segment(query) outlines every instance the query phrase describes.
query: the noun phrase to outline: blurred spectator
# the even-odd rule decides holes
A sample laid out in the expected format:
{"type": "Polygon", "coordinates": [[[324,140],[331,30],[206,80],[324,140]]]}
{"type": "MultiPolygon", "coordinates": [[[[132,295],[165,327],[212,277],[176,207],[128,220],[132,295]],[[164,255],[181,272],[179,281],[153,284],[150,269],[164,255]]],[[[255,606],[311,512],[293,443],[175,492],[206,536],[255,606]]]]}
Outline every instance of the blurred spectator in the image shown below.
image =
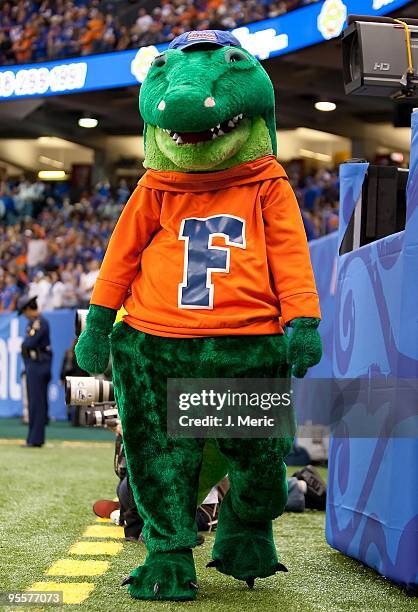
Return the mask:
{"type": "Polygon", "coordinates": [[[18,0],[14,2],[2,2],[0,8],[0,65],[22,63],[120,50],[169,41],[183,32],[194,29],[233,29],[248,23],[275,17],[320,0],[197,0],[159,0],[152,10],[140,6],[135,23],[123,23],[114,14],[100,10],[101,3],[95,0],[18,0]]]}
{"type": "Polygon", "coordinates": [[[28,232],[26,233],[32,237],[28,240],[27,249],[27,257],[26,261],[28,268],[34,268],[45,263],[48,253],[47,247],[47,243],[40,228],[33,226],[38,230],[35,232],[28,232]]]}
{"type": "Polygon", "coordinates": [[[94,259],[93,259],[88,262],[88,267],[87,271],[83,272],[80,277],[79,290],[79,296],[82,307],[88,308],[90,299],[95,282],[99,273],[100,262],[94,259]]]}
{"type": "Polygon", "coordinates": [[[290,179],[300,206],[306,233],[309,241],[334,231],[338,228],[339,194],[339,180],[337,171],[326,169],[321,169],[314,174],[304,177],[300,177],[296,174],[290,172],[290,179]]]}
{"type": "Polygon", "coordinates": [[[309,176],[306,180],[306,185],[304,195],[304,208],[308,211],[312,211],[316,209],[321,192],[320,186],[316,184],[313,177],[309,176]]]}
{"type": "Polygon", "coordinates": [[[13,311],[16,307],[16,303],[19,296],[19,293],[15,277],[10,274],[4,274],[3,288],[0,292],[0,311],[13,311]]]}
{"type": "Polygon", "coordinates": [[[125,179],[121,179],[119,183],[119,185],[117,189],[117,204],[122,205],[126,203],[130,195],[130,189],[129,189],[127,181],[125,179]]]}
{"type": "Polygon", "coordinates": [[[39,311],[52,310],[52,297],[51,292],[52,286],[49,275],[45,274],[41,271],[38,271],[35,276],[29,287],[29,296],[33,296],[38,298],[37,300],[39,311]]]}
{"type": "Polygon", "coordinates": [[[58,271],[55,270],[50,273],[51,287],[51,309],[59,309],[64,307],[65,303],[66,288],[64,284],[58,271]]]}

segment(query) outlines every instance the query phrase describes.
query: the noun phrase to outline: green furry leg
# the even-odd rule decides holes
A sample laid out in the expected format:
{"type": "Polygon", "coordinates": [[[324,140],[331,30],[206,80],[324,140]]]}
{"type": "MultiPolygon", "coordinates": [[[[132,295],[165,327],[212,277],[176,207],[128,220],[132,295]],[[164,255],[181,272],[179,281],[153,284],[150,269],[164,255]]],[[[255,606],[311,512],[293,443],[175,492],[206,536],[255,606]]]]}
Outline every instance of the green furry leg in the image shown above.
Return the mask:
{"type": "MultiPolygon", "coordinates": [[[[204,475],[208,487],[208,472],[202,465],[204,440],[181,438],[168,438],[166,432],[166,405],[167,379],[189,377],[198,378],[237,377],[288,377],[287,353],[287,338],[281,336],[228,337],[186,339],[166,338],[147,335],[123,323],[115,326],[111,338],[115,394],[121,418],[130,481],[139,513],[145,522],[143,532],[148,552],[146,563],[134,570],[129,580],[131,595],[141,599],[190,599],[195,597],[195,574],[191,550],[197,543],[195,517],[200,473],[204,475]]],[[[267,523],[282,512],[287,496],[285,473],[282,460],[289,450],[287,439],[257,440],[218,440],[218,446],[226,463],[231,482],[231,501],[234,514],[228,517],[227,504],[224,513],[225,528],[219,522],[219,533],[225,537],[217,537],[215,551],[226,558],[233,547],[242,550],[246,549],[251,533],[264,534],[263,547],[256,538],[253,545],[252,566],[236,569],[237,559],[230,555],[224,567],[230,575],[247,576],[244,571],[251,570],[254,577],[261,577],[272,571],[277,559],[273,554],[274,546],[267,523]],[[266,556],[267,547],[272,560],[267,567],[260,565],[260,556],[266,556]],[[235,525],[235,541],[226,538],[231,523],[235,525]]],[[[223,470],[222,459],[208,447],[206,457],[210,457],[217,469],[215,485],[223,470]]]]}
{"type": "Polygon", "coordinates": [[[195,567],[191,549],[186,549],[170,552],[163,552],[149,553],[144,564],[135,569],[122,584],[129,584],[128,591],[133,598],[145,600],[163,600],[182,601],[195,599],[197,592],[197,587],[195,567]]]}
{"type": "Polygon", "coordinates": [[[149,552],[163,552],[195,547],[197,543],[197,531],[195,521],[199,472],[202,460],[203,440],[179,438],[169,439],[166,433],[166,378],[171,377],[180,377],[187,368],[181,356],[172,354],[175,343],[141,333],[123,323],[112,332],[111,341],[115,390],[121,421],[130,482],[138,510],[144,521],[143,535],[149,552]]]}
{"type": "Polygon", "coordinates": [[[287,491],[286,468],[283,460],[290,450],[292,443],[292,437],[275,439],[236,440],[219,440],[219,447],[228,460],[231,486],[221,505],[215,542],[212,554],[213,560],[209,565],[216,567],[218,571],[244,581],[252,588],[255,578],[263,578],[274,574],[278,571],[287,571],[283,565],[279,564],[273,537],[272,520],[283,513],[287,499],[287,491]]]}
{"type": "Polygon", "coordinates": [[[233,510],[230,491],[229,491],[222,502],[219,517],[215,543],[212,554],[213,560],[207,567],[214,567],[222,573],[232,576],[237,579],[246,581],[251,589],[255,578],[263,578],[274,574],[278,571],[286,571],[283,565],[279,563],[273,538],[272,521],[268,520],[255,523],[247,523],[241,520],[233,510]]]}

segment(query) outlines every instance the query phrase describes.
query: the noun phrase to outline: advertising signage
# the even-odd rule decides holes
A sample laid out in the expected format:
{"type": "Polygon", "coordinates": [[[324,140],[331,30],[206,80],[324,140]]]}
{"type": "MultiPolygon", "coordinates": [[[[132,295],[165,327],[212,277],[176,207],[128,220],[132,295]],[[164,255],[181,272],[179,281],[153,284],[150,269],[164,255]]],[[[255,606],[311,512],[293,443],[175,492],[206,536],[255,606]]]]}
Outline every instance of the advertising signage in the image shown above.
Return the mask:
{"type": "MultiPolygon", "coordinates": [[[[154,57],[166,49],[168,43],[137,49],[41,63],[4,67],[0,68],[0,100],[7,100],[72,93],[137,85],[142,82],[154,57]]],[[[409,0],[325,0],[288,13],[276,18],[261,21],[237,28],[233,32],[243,46],[261,60],[295,51],[339,36],[344,28],[348,14],[384,15],[408,4],[409,0]]]]}

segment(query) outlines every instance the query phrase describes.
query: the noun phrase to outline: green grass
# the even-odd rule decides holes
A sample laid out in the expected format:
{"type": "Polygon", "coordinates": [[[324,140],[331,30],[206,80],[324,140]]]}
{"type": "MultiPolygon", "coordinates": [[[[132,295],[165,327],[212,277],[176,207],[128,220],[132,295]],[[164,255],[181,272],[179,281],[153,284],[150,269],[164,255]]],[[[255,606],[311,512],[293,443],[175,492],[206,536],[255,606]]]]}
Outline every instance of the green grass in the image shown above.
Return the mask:
{"type": "MultiPolygon", "coordinates": [[[[77,440],[110,441],[114,440],[114,435],[111,431],[101,428],[73,427],[66,421],[52,421],[46,430],[46,436],[48,440],[77,440]]],[[[7,439],[25,439],[27,432],[27,425],[22,423],[21,418],[0,418],[0,438],[7,439]]]]}
{"type": "MultiPolygon", "coordinates": [[[[145,551],[142,545],[125,543],[123,552],[111,560],[110,570],[102,576],[86,579],[97,584],[89,599],[79,606],[63,606],[63,610],[78,610],[103,612],[189,610],[211,612],[234,611],[241,612],[260,611],[299,612],[321,611],[402,612],[417,610],[416,602],[405,595],[403,591],[356,562],[338,553],[327,545],[324,538],[324,513],[308,512],[302,514],[286,514],[275,523],[276,541],[282,560],[289,569],[288,575],[281,573],[257,583],[252,592],[243,584],[206,567],[214,537],[210,534],[203,545],[195,550],[200,591],[198,601],[181,604],[138,602],[130,598],[125,587],[119,587],[121,579],[143,560],[145,551]]],[[[0,539],[1,591],[24,589],[35,581],[42,580],[44,571],[57,559],[65,557],[69,547],[95,519],[90,507],[96,499],[115,496],[116,479],[112,467],[113,450],[110,444],[71,447],[58,442],[52,442],[42,449],[25,449],[12,445],[0,445],[1,472],[0,539]]]]}

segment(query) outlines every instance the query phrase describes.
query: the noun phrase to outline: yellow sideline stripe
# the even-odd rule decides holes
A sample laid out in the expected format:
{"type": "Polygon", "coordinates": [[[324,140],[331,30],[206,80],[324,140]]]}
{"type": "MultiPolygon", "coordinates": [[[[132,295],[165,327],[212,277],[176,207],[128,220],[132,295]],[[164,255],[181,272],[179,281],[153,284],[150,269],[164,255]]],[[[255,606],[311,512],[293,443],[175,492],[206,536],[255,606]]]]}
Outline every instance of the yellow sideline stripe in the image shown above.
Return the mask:
{"type": "Polygon", "coordinates": [[[114,525],[113,526],[107,525],[92,525],[88,526],[82,535],[82,537],[87,538],[111,538],[120,539],[124,538],[124,528],[114,525]]]}
{"type": "MultiPolygon", "coordinates": [[[[83,576],[89,577],[102,575],[110,568],[110,562],[96,559],[84,559],[64,558],[56,561],[45,571],[45,575],[65,578],[83,576]]],[[[38,581],[28,588],[28,592],[51,591],[63,593],[63,604],[81,604],[88,598],[95,587],[95,582],[80,582],[38,581]]],[[[84,541],[76,541],[69,549],[68,554],[81,556],[86,555],[101,555],[114,556],[121,552],[123,544],[118,542],[101,540],[92,542],[84,541]]],[[[113,524],[110,519],[97,517],[95,523],[102,523],[87,526],[81,537],[88,538],[101,538],[124,539],[124,529],[113,524]]],[[[0,444],[16,444],[16,440],[0,439],[0,444]]],[[[112,446],[107,443],[96,443],[101,445],[112,446]]],[[[77,446],[81,444],[71,444],[67,446],[77,446]]]]}
{"type": "Polygon", "coordinates": [[[122,543],[114,542],[77,542],[71,546],[69,550],[69,554],[80,555],[107,555],[112,556],[116,555],[121,552],[123,547],[122,543]]]}
{"type": "Polygon", "coordinates": [[[45,581],[40,581],[33,584],[27,591],[40,591],[51,592],[51,591],[58,592],[63,591],[63,604],[80,604],[88,598],[95,586],[94,583],[84,582],[65,583],[65,582],[60,583],[45,581]]]}
{"type": "Polygon", "coordinates": [[[59,559],[46,571],[46,575],[57,576],[98,576],[103,574],[109,569],[110,565],[109,561],[87,560],[59,559]]]}
{"type": "MultiPolygon", "coordinates": [[[[58,577],[66,578],[83,576],[88,577],[99,576],[105,573],[110,568],[110,561],[106,561],[94,559],[83,559],[65,558],[56,560],[45,572],[46,577],[56,576],[58,581],[39,581],[33,584],[27,591],[46,591],[63,592],[63,604],[82,604],[90,595],[95,587],[95,582],[72,582],[66,581],[60,582],[58,577]]],[[[123,548],[122,543],[109,541],[98,541],[92,542],[78,541],[71,546],[68,552],[73,555],[104,555],[113,556],[119,553],[123,548]]],[[[95,518],[103,525],[94,524],[87,527],[82,537],[98,537],[124,538],[124,528],[102,523],[111,523],[110,519],[95,518]]]]}

